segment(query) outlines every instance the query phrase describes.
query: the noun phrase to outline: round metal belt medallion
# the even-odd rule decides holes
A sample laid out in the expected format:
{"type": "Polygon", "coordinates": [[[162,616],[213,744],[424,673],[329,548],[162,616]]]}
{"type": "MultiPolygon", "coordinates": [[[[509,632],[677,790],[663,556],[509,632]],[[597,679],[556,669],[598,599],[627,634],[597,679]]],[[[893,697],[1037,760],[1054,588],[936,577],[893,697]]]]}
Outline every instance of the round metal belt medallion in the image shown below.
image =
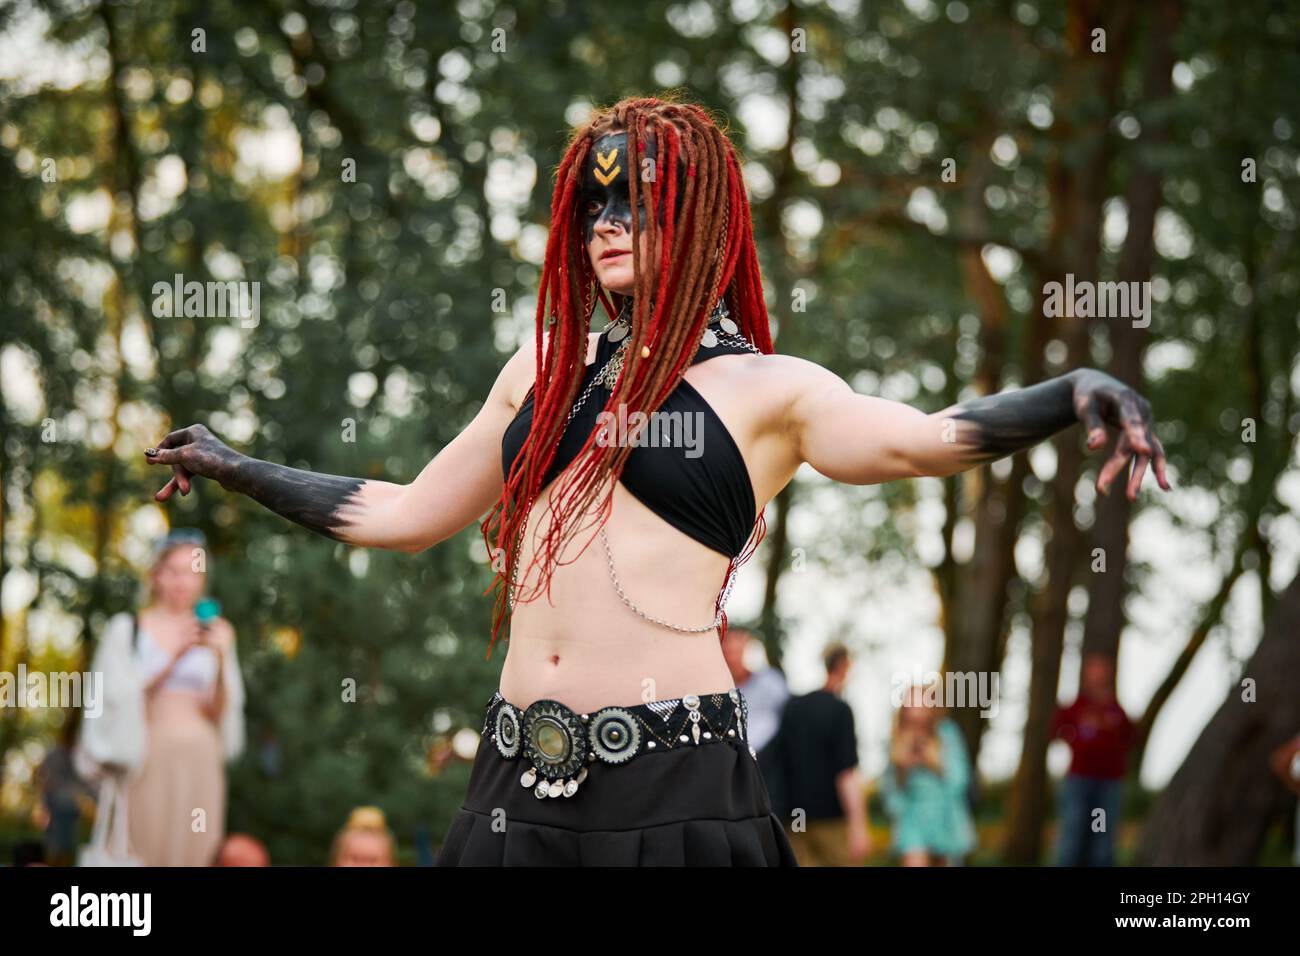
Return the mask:
{"type": "Polygon", "coordinates": [[[522,726],[522,744],[525,757],[533,763],[544,776],[553,779],[561,779],[575,775],[582,769],[588,752],[588,735],[578,715],[558,701],[538,700],[524,711],[522,726]]]}
{"type": "Polygon", "coordinates": [[[503,703],[497,711],[495,723],[495,744],[502,757],[509,759],[513,758],[518,754],[520,747],[521,728],[519,715],[513,706],[503,703]]]}
{"type": "Polygon", "coordinates": [[[590,727],[590,740],[593,751],[599,759],[608,764],[622,764],[638,753],[641,736],[639,724],[635,716],[622,708],[610,707],[601,710],[592,716],[590,727]]]}

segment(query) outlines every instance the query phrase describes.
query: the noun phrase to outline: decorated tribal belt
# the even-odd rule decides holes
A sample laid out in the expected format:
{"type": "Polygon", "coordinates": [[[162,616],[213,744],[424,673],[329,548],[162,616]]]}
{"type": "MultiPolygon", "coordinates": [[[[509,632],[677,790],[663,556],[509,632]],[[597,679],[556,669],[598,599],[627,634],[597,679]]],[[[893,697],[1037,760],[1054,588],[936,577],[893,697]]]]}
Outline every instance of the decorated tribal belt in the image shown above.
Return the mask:
{"type": "MultiPolygon", "coordinates": [[[[539,799],[574,796],[588,775],[588,764],[596,762],[619,766],[642,754],[737,739],[747,741],[748,711],[744,696],[735,688],[728,692],[700,696],[696,695],[626,707],[604,707],[589,714],[579,713],[554,700],[538,700],[522,711],[495,692],[488,705],[483,734],[489,736],[503,759],[520,759],[528,766],[519,781],[539,799]]],[[[757,756],[751,745],[751,758],[757,756]]]]}

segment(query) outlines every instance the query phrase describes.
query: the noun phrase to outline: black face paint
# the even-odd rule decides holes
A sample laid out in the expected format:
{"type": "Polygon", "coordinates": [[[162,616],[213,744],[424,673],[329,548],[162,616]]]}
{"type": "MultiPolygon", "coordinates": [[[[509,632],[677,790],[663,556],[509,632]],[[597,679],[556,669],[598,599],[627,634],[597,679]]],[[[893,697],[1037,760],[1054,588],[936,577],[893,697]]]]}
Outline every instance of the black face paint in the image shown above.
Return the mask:
{"type": "MultiPolygon", "coordinates": [[[[627,132],[619,131],[604,135],[594,142],[584,165],[581,195],[584,242],[590,243],[597,224],[603,221],[617,223],[630,235],[632,229],[629,175],[640,174],[640,169],[633,171],[628,158],[627,132]]],[[[654,137],[648,137],[642,143],[638,166],[658,171],[657,147],[654,137]]],[[[685,188],[686,167],[684,160],[678,157],[676,211],[679,215],[685,188]]],[[[642,205],[638,210],[638,231],[645,229],[645,211],[642,205]]],[[[655,185],[661,191],[667,184],[661,180],[655,185]]],[[[659,219],[661,226],[664,218],[661,205],[659,219]]],[[[643,180],[641,188],[646,189],[650,185],[643,180]]]]}

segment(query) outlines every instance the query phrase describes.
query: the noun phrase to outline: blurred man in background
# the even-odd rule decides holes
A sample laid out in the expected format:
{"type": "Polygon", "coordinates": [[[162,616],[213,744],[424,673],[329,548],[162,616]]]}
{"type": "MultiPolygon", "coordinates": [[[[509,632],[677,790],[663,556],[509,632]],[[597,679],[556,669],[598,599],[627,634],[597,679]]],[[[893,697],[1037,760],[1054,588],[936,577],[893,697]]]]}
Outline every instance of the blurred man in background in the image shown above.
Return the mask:
{"type": "Polygon", "coordinates": [[[1071,747],[1073,761],[1062,785],[1059,828],[1059,864],[1063,866],[1111,866],[1114,858],[1114,836],[1119,824],[1122,784],[1127,768],[1127,757],[1136,729],[1116,699],[1114,659],[1104,654],[1088,654],[1081,664],[1080,692],[1074,704],[1056,711],[1051,724],[1051,737],[1065,740],[1071,747]]]}
{"type": "Polygon", "coordinates": [[[843,644],[833,643],[822,654],[827,676],[823,687],[806,695],[789,698],[784,708],[777,733],[764,752],[761,765],[777,812],[782,816],[793,848],[801,866],[840,866],[860,864],[870,851],[864,783],[859,772],[854,714],[842,697],[850,666],[849,652],[843,644]]]}
{"type": "Polygon", "coordinates": [[[758,642],[752,633],[742,628],[729,627],[722,641],[723,657],[736,685],[747,701],[749,743],[757,751],[761,751],[776,733],[783,708],[789,696],[788,688],[783,674],[774,667],[764,666],[753,672],[744,661],[749,648],[758,642]]]}

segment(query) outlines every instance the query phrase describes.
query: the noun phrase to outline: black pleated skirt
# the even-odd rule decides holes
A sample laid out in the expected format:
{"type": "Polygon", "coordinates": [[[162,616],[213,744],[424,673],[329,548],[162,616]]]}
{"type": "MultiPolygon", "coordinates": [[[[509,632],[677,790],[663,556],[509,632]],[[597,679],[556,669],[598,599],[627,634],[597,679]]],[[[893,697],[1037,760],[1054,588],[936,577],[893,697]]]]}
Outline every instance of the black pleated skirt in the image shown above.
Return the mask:
{"type": "Polygon", "coordinates": [[[539,799],[519,781],[527,765],[503,758],[486,734],[476,753],[466,799],[449,828],[438,858],[438,866],[797,866],[796,859],[778,818],[773,814],[764,780],[745,740],[735,739],[642,754],[619,766],[596,765],[575,796],[539,799]]]}

